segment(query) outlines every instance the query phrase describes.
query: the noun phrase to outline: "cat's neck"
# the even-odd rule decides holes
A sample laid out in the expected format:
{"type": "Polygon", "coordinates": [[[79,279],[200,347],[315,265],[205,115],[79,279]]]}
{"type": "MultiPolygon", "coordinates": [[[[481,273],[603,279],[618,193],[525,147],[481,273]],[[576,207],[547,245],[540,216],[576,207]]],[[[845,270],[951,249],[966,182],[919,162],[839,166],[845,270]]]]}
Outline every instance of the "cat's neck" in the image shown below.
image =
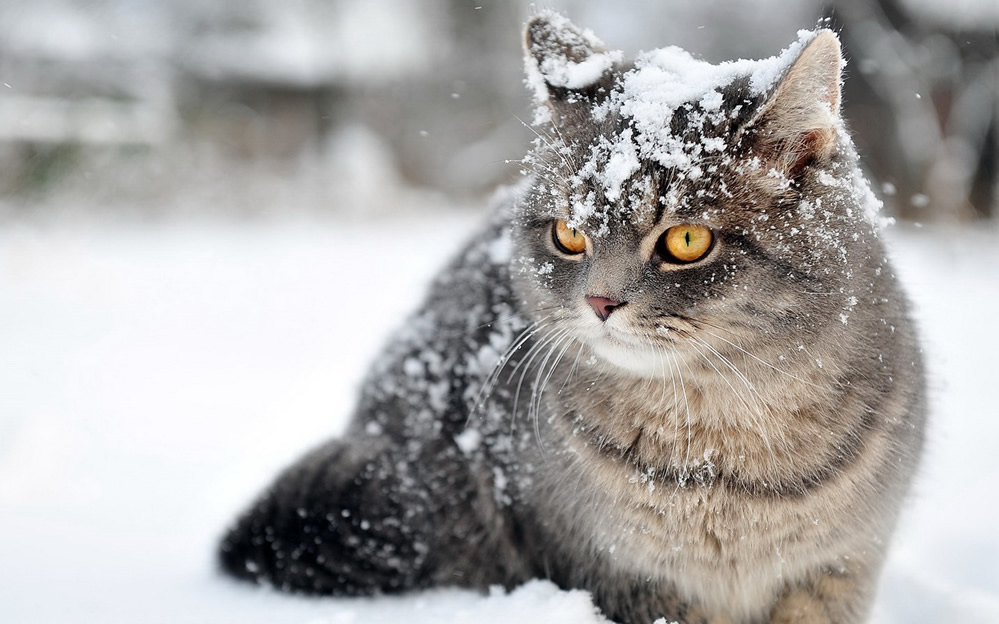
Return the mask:
{"type": "MultiPolygon", "coordinates": [[[[577,450],[598,455],[667,479],[707,481],[719,477],[730,478],[748,488],[792,486],[834,462],[865,422],[844,420],[830,406],[850,401],[831,380],[837,371],[815,368],[813,373],[793,374],[757,356],[719,352],[715,359],[686,355],[667,358],[661,375],[642,377],[613,369],[599,361],[577,367],[558,399],[566,418],[553,423],[577,450]]],[[[862,408],[851,413],[864,413],[862,408]]]]}

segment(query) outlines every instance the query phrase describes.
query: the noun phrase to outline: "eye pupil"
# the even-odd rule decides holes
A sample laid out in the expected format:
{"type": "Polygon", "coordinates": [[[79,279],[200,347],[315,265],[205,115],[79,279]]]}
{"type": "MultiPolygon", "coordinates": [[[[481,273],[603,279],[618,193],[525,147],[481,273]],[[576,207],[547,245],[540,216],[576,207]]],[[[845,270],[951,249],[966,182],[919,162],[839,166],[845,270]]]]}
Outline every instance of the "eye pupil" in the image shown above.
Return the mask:
{"type": "Polygon", "coordinates": [[[688,247],[690,246],[691,238],[691,236],[689,230],[685,232],[685,242],[688,247]]]}

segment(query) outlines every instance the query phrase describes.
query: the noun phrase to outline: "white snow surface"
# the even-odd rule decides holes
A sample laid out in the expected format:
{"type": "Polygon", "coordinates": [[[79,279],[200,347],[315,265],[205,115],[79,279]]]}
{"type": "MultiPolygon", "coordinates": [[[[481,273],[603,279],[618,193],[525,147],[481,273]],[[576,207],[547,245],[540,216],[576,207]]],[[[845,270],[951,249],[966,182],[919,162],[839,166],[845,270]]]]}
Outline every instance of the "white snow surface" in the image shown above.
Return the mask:
{"type": "MultiPolygon", "coordinates": [[[[0,225],[0,620],[6,624],[89,622],[106,624],[208,622],[334,624],[361,623],[486,623],[531,622],[587,624],[601,622],[585,592],[564,592],[541,580],[508,593],[497,590],[486,595],[449,588],[400,597],[347,600],[297,597],[229,580],[214,572],[213,555],[219,533],[280,468],[345,425],[361,375],[387,335],[419,301],[430,275],[473,229],[477,216],[444,213],[380,221],[206,222],[151,225],[68,224],[0,225]]],[[[909,288],[926,344],[933,409],[927,454],[885,570],[873,621],[883,624],[947,622],[999,623],[999,473],[995,357],[999,350],[999,231],[895,227],[888,231],[901,277],[909,288]]]]}

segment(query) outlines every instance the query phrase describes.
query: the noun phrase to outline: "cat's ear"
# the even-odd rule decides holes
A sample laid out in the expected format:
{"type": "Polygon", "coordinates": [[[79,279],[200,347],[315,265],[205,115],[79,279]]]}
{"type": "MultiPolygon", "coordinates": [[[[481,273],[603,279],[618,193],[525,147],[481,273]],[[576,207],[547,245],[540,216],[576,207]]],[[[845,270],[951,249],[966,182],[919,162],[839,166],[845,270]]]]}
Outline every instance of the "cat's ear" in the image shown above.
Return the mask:
{"type": "Polygon", "coordinates": [[[585,101],[592,101],[599,93],[614,66],[622,59],[622,53],[618,51],[608,51],[600,40],[589,30],[578,28],[565,17],[555,12],[545,12],[531,19],[525,28],[524,45],[526,55],[525,62],[528,83],[534,92],[536,104],[546,104],[554,111],[585,101]]]}
{"type": "Polygon", "coordinates": [[[791,178],[796,176],[810,163],[828,158],[836,150],[840,103],[840,86],[843,61],[838,37],[831,30],[821,30],[808,43],[781,79],[750,125],[753,136],[753,150],[772,166],[791,178]]]}

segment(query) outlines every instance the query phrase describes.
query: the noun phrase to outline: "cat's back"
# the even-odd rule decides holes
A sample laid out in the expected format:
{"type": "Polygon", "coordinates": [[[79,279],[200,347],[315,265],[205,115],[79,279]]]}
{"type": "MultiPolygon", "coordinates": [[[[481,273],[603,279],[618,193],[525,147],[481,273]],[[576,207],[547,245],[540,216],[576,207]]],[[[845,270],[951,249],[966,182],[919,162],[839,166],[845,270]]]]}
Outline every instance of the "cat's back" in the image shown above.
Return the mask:
{"type": "Polygon", "coordinates": [[[528,324],[511,289],[510,268],[513,253],[510,228],[512,206],[519,196],[518,188],[501,189],[493,199],[490,214],[468,235],[451,261],[437,272],[421,304],[392,335],[370,368],[362,387],[362,396],[351,425],[353,430],[368,430],[407,438],[451,436],[459,435],[466,427],[487,381],[499,362],[528,324]]]}

